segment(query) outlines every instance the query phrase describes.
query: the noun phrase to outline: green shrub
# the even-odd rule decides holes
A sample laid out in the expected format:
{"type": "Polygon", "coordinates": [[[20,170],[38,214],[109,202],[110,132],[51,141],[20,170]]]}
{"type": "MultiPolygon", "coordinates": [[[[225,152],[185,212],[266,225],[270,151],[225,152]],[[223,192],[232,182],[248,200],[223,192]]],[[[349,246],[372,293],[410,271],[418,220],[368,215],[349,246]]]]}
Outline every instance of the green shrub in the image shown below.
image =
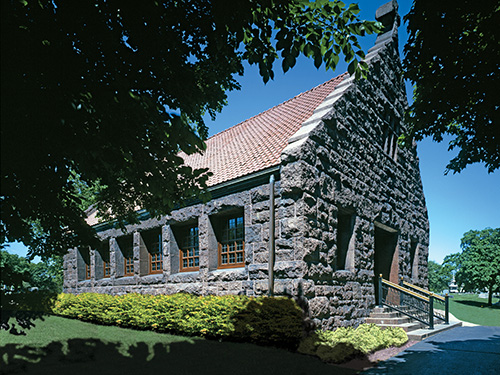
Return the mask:
{"type": "Polygon", "coordinates": [[[241,341],[292,348],[296,348],[302,336],[302,311],[293,300],[283,297],[276,298],[262,297],[253,298],[244,296],[195,296],[187,294],[163,295],[150,295],[130,294],[118,296],[92,293],[85,293],[78,295],[60,294],[52,311],[58,315],[103,324],[187,335],[192,335],[241,341]]]}
{"type": "Polygon", "coordinates": [[[337,363],[342,362],[357,355],[370,353],[374,351],[392,346],[400,346],[408,341],[407,334],[403,329],[394,327],[383,329],[373,324],[361,324],[357,328],[349,327],[340,327],[333,331],[326,331],[318,330],[304,339],[299,346],[298,351],[302,353],[317,356],[323,360],[337,363]]]}
{"type": "Polygon", "coordinates": [[[301,338],[302,334],[302,311],[293,300],[283,297],[272,298],[266,297],[250,300],[245,309],[240,311],[235,317],[234,337],[246,341],[263,344],[284,346],[295,349],[301,338]]]}

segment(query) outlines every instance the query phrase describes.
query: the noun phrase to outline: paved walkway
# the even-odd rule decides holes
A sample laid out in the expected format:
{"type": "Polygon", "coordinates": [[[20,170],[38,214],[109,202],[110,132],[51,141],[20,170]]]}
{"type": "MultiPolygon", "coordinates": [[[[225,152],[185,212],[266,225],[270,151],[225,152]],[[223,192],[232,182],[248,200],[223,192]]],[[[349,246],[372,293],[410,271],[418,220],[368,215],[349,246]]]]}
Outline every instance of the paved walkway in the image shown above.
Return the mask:
{"type": "Polygon", "coordinates": [[[381,362],[374,368],[365,371],[360,374],[366,375],[370,374],[421,375],[432,375],[436,374],[443,375],[449,374],[456,375],[485,375],[500,374],[500,327],[474,326],[476,327],[458,327],[431,337],[412,346],[386,361],[381,362]]]}

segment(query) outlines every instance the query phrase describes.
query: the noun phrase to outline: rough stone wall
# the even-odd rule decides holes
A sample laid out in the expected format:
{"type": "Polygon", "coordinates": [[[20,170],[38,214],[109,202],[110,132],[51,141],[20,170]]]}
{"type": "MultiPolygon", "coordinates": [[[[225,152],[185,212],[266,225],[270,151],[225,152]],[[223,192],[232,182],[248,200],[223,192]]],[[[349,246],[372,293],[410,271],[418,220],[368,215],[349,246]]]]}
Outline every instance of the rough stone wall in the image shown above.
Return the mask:
{"type": "MultiPolygon", "coordinates": [[[[121,254],[117,239],[126,235],[120,230],[112,229],[98,233],[104,241],[109,241],[110,249],[111,277],[103,278],[103,273],[94,267],[99,256],[97,251],[91,250],[90,256],[92,264],[90,281],[78,276],[78,268],[82,266],[82,259],[78,257],[78,249],[71,249],[65,257],[64,268],[64,291],[68,293],[99,292],[97,293],[121,294],[134,292],[156,294],[169,294],[184,292],[200,295],[244,294],[249,295],[267,294],[268,286],[269,197],[269,185],[265,184],[249,190],[212,200],[206,204],[198,204],[173,211],[171,215],[157,219],[150,219],[127,228],[128,236],[132,232],[134,247],[134,276],[123,277],[121,254]],[[213,228],[218,216],[236,210],[244,213],[245,237],[245,267],[217,270],[217,239],[213,228]],[[182,225],[197,223],[199,228],[200,270],[193,272],[179,272],[179,264],[178,245],[174,236],[175,228],[182,225]],[[147,259],[141,256],[141,232],[154,228],[162,228],[163,272],[159,274],[141,275],[140,271],[147,259]]],[[[286,221],[285,217],[290,216],[294,220],[295,210],[287,202],[280,199],[281,195],[280,180],[275,184],[275,211],[277,244],[275,270],[277,281],[274,287],[278,294],[295,294],[299,283],[298,276],[304,272],[298,269],[297,263],[303,264],[289,235],[280,233],[283,229],[279,224],[286,221]]]]}
{"type": "Polygon", "coordinates": [[[308,302],[310,314],[316,324],[324,328],[360,324],[375,304],[374,271],[375,226],[388,227],[398,234],[395,260],[398,264],[397,272],[407,280],[423,287],[427,286],[427,266],[429,225],[415,147],[409,150],[395,149],[396,155],[384,151],[384,129],[390,121],[404,129],[402,120],[407,104],[397,47],[397,39],[395,38],[371,56],[369,78],[365,80],[346,82],[339,97],[332,96],[332,105],[305,137],[292,139],[282,155],[282,200],[296,207],[296,216],[283,220],[283,233],[292,234],[291,241],[303,260],[301,279],[306,288],[301,291],[308,302]],[[339,210],[347,210],[354,214],[353,244],[354,268],[336,270],[337,244],[337,222],[339,210]],[[410,263],[410,249],[412,242],[417,244],[414,263],[410,263]]]}

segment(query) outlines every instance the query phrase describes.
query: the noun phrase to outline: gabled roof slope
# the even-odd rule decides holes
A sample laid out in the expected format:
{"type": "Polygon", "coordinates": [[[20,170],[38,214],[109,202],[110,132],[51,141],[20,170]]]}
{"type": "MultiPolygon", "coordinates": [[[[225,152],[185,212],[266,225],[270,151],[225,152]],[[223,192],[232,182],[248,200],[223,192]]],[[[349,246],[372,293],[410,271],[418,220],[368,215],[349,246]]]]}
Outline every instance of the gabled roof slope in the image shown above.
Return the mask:
{"type": "Polygon", "coordinates": [[[207,147],[204,154],[182,155],[186,164],[195,169],[200,168],[208,168],[213,174],[208,181],[208,186],[212,186],[268,168],[279,164],[281,153],[288,143],[289,138],[299,130],[302,124],[347,75],[343,74],[305,92],[211,137],[206,142],[207,147]]]}

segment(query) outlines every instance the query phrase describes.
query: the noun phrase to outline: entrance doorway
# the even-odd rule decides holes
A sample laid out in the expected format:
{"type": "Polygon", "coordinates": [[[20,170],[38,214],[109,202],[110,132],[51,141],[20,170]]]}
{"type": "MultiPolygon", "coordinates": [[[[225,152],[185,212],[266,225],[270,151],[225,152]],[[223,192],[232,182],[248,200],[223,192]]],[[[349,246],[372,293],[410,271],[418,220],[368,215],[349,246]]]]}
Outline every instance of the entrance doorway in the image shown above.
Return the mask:
{"type": "Polygon", "coordinates": [[[375,286],[375,297],[378,302],[378,278],[381,273],[383,278],[397,284],[399,281],[399,252],[397,244],[398,240],[398,231],[382,224],[375,223],[375,245],[374,264],[375,280],[374,278],[375,286]]]}

